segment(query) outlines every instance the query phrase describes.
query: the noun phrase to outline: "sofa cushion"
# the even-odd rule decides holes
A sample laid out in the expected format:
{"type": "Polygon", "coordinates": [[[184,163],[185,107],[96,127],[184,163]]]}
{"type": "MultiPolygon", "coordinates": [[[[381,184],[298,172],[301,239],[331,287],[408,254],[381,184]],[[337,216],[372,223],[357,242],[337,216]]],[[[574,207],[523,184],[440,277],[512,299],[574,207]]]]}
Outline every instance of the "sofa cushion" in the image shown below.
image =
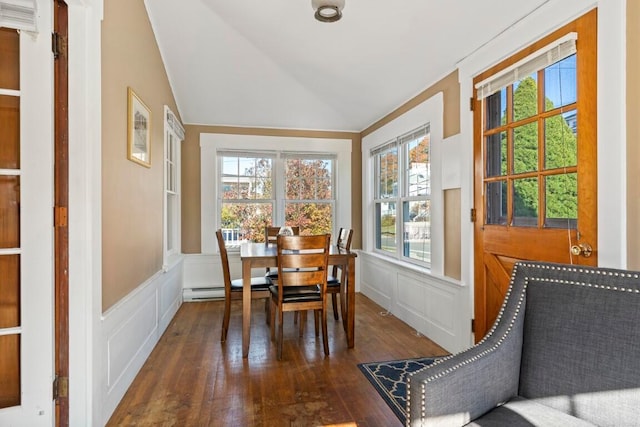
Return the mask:
{"type": "Polygon", "coordinates": [[[525,316],[519,390],[519,395],[596,424],[604,426],[640,425],[640,357],[640,293],[637,274],[601,269],[597,271],[588,268],[551,266],[548,273],[540,268],[526,278],[527,284],[525,316]]]}
{"type": "Polygon", "coordinates": [[[566,414],[535,402],[521,397],[515,397],[515,398],[491,411],[483,416],[466,425],[468,426],[479,427],[498,427],[502,426],[507,427],[557,426],[568,427],[593,427],[593,424],[566,414]]]}

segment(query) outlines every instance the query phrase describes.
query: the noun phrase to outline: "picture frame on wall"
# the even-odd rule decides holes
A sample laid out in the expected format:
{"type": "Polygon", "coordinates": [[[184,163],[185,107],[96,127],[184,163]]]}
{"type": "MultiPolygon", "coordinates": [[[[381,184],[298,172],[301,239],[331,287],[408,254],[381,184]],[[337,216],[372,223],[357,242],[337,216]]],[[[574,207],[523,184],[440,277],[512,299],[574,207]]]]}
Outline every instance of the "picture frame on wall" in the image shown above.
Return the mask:
{"type": "Polygon", "coordinates": [[[128,152],[127,159],[146,167],[151,167],[151,155],[150,151],[151,145],[150,140],[151,112],[149,108],[133,90],[130,86],[128,89],[127,128],[128,135],[127,140],[128,152]]]}

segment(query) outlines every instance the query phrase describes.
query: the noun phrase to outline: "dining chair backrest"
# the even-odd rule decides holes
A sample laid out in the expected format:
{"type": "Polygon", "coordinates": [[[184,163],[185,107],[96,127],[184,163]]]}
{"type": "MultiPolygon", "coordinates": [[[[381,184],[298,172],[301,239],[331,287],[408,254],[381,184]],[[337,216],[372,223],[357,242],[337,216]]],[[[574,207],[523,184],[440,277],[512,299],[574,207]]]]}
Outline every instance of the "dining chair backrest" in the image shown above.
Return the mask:
{"type": "Polygon", "coordinates": [[[336,244],[339,248],[343,249],[350,250],[353,232],[353,229],[340,228],[337,239],[336,244]]]}
{"type": "MultiPolygon", "coordinates": [[[[275,243],[281,227],[277,226],[265,226],[265,244],[271,244],[275,243]]],[[[300,235],[300,230],[299,226],[292,226],[291,228],[294,236],[300,235]]]]}
{"type": "MultiPolygon", "coordinates": [[[[326,287],[330,240],[330,234],[302,236],[277,236],[278,286],[282,289],[283,287],[319,285],[324,293],[326,287]]],[[[280,298],[285,292],[279,292],[280,298]]]]}
{"type": "Polygon", "coordinates": [[[225,296],[230,292],[231,283],[231,279],[229,266],[228,255],[221,228],[220,230],[219,228],[216,233],[219,249],[221,262],[223,273],[225,289],[225,296]]]}

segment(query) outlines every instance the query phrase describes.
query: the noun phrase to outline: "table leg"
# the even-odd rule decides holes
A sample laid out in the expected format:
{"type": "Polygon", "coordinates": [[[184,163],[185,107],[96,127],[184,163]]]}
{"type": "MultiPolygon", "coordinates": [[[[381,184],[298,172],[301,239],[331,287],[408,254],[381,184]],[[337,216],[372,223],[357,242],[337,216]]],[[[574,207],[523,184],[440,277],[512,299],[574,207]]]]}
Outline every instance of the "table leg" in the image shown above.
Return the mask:
{"type": "Polygon", "coordinates": [[[249,349],[250,339],[251,304],[251,264],[250,260],[243,260],[242,265],[243,293],[243,300],[242,309],[243,313],[242,328],[242,350],[243,358],[247,358],[249,349]]]}
{"type": "Polygon", "coordinates": [[[348,307],[347,312],[347,334],[348,348],[353,348],[355,344],[355,257],[349,257],[347,268],[348,279],[347,280],[347,303],[348,307]]]}

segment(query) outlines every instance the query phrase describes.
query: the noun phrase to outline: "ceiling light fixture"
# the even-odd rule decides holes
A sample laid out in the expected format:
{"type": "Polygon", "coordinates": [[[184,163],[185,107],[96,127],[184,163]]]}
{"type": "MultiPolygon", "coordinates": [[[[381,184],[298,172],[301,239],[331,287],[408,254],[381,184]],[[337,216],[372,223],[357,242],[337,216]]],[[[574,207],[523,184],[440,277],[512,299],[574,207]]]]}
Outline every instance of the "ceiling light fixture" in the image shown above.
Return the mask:
{"type": "Polygon", "coordinates": [[[312,6],[315,11],[314,17],[319,21],[324,22],[335,22],[342,18],[342,10],[345,5],[345,0],[311,0],[312,6]]]}

